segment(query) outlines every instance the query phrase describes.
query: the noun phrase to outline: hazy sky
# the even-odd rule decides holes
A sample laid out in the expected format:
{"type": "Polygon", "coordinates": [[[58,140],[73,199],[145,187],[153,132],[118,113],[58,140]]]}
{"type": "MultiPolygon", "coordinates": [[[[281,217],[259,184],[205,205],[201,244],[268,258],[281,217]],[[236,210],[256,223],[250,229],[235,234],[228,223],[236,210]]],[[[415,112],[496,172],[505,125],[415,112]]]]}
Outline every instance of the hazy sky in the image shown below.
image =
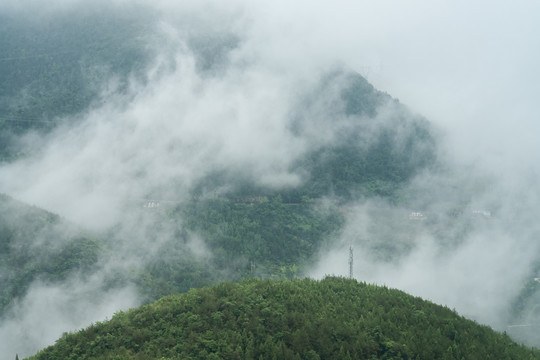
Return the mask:
{"type": "Polygon", "coordinates": [[[373,76],[372,81],[433,121],[444,125],[454,137],[454,152],[462,156],[478,155],[491,166],[498,162],[503,166],[520,164],[529,167],[528,160],[537,164],[538,144],[535,137],[539,112],[536,100],[540,90],[540,71],[537,65],[540,57],[540,50],[534,42],[540,32],[537,16],[540,4],[532,1],[509,3],[504,1],[469,3],[462,1],[411,2],[388,2],[385,10],[379,9],[373,19],[386,18],[381,32],[385,34],[373,48],[380,62],[380,76],[373,76]]]}

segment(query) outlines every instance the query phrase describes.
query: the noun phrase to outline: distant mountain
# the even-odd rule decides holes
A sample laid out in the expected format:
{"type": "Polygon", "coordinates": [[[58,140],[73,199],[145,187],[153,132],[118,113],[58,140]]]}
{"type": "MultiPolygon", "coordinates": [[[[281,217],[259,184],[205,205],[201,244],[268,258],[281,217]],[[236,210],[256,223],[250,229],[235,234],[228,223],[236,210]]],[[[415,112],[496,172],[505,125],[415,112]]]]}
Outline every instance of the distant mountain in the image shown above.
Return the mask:
{"type": "Polygon", "coordinates": [[[426,120],[414,115],[388,95],[378,91],[361,76],[351,71],[341,69],[322,76],[320,84],[313,92],[306,95],[297,109],[291,130],[296,136],[308,138],[313,131],[333,132],[331,139],[316,143],[292,165],[291,172],[303,174],[305,180],[297,186],[281,189],[262,186],[240,171],[220,167],[192,187],[190,200],[175,204],[160,204],[168,210],[168,217],[180,226],[164,247],[164,252],[152,266],[152,282],[165,275],[168,279],[167,286],[180,290],[187,290],[184,277],[169,277],[163,272],[175,267],[180,272],[181,263],[176,260],[186,252],[186,244],[192,235],[201,236],[208,248],[217,255],[209,266],[216,271],[203,272],[206,284],[216,281],[209,276],[213,273],[227,274],[229,280],[237,280],[247,276],[274,276],[291,278],[302,275],[323,244],[328,243],[337,237],[345,221],[339,207],[349,202],[375,198],[383,198],[397,203],[400,190],[418,173],[436,165],[436,144],[426,120]],[[334,115],[324,118],[329,124],[317,124],[318,119],[310,118],[310,104],[322,97],[328,99],[334,97],[335,107],[329,109],[334,115]],[[325,199],[332,199],[324,206],[320,206],[325,199]],[[378,111],[390,112],[379,117],[378,111]],[[318,128],[331,127],[331,131],[322,130],[318,128]]]}
{"type": "Polygon", "coordinates": [[[514,343],[509,337],[461,317],[451,310],[395,290],[340,278],[327,278],[321,281],[306,280],[288,281],[251,280],[240,283],[224,283],[208,288],[192,290],[185,294],[170,296],[148,305],[116,314],[111,320],[94,324],[84,330],[65,335],[51,346],[29,359],[110,359],[114,358],[131,359],[313,359],[475,359],[539,359],[540,352],[514,343]]]}
{"type": "MultiPolygon", "coordinates": [[[[331,98],[330,89],[338,89],[335,95],[336,106],[326,119],[334,137],[329,143],[322,142],[298,162],[309,175],[309,179],[304,185],[304,191],[311,196],[317,197],[330,193],[345,200],[350,200],[373,196],[392,197],[398,189],[420,171],[434,165],[436,161],[436,143],[427,120],[413,114],[404,106],[387,94],[377,90],[361,75],[346,69],[338,69],[323,76],[315,95],[309,96],[309,103],[331,98]]],[[[295,130],[299,133],[313,127],[311,116],[305,115],[303,119],[295,123],[295,130]]]]}
{"type": "MultiPolygon", "coordinates": [[[[399,190],[415,175],[436,163],[436,144],[428,122],[410,111],[391,96],[376,89],[362,76],[345,67],[336,67],[319,74],[313,74],[314,86],[298,96],[290,116],[291,137],[310,140],[306,152],[291,164],[290,172],[301,175],[302,181],[298,186],[283,188],[265,187],[253,180],[245,169],[218,167],[193,185],[185,201],[162,203],[160,208],[148,209],[146,216],[156,223],[148,233],[161,238],[157,257],[126,273],[121,272],[113,282],[135,281],[147,301],[166,295],[225,280],[238,280],[247,276],[300,277],[322,245],[336,237],[345,221],[339,207],[347,202],[376,197],[397,201],[399,190]],[[211,260],[193,256],[191,240],[199,236],[215,256],[211,260]],[[331,199],[331,206],[319,206],[324,199],[331,199]],[[172,229],[160,230],[165,223],[172,229]]],[[[136,78],[144,83],[145,71],[153,56],[152,49],[165,41],[156,35],[152,13],[90,10],[66,16],[23,17],[0,13],[0,46],[3,50],[0,71],[0,156],[7,163],[26,155],[19,152],[16,138],[32,130],[41,137],[67,120],[74,121],[85,112],[107,100],[103,88],[109,81],[115,84],[110,91],[117,95],[128,89],[130,79],[136,78]]],[[[0,246],[7,249],[4,262],[12,273],[4,279],[4,305],[24,294],[25,287],[36,279],[61,278],[77,267],[80,261],[88,266],[115,251],[126,252],[115,245],[126,240],[116,238],[113,231],[94,237],[73,235],[81,248],[68,250],[68,241],[60,235],[50,235],[48,244],[80,259],[66,262],[65,268],[56,268],[54,259],[33,257],[23,248],[55,225],[54,215],[36,210],[14,220],[4,221],[0,246]],[[25,258],[12,264],[15,248],[25,258]]],[[[197,71],[204,77],[217,77],[227,66],[227,54],[241,43],[232,33],[209,34],[187,33],[186,44],[195,57],[197,71]]],[[[167,184],[169,193],[176,184],[167,184]]],[[[7,203],[1,203],[0,207],[11,208],[7,203]]]]}

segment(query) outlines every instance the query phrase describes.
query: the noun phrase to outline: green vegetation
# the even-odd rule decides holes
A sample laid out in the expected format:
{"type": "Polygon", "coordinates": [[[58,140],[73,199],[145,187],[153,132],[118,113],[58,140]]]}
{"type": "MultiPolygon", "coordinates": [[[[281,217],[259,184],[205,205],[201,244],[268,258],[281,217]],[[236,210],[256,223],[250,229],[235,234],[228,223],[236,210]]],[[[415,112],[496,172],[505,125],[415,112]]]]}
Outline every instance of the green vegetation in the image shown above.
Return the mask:
{"type": "Polygon", "coordinates": [[[17,299],[23,296],[32,282],[39,280],[43,282],[58,282],[64,280],[75,271],[91,273],[94,266],[97,262],[102,249],[99,241],[83,232],[54,214],[17,202],[6,196],[0,194],[0,318],[9,306],[17,299]]]}
{"type": "MultiPolygon", "coordinates": [[[[343,225],[344,219],[338,208],[344,202],[362,197],[380,196],[390,198],[416,173],[433,161],[433,143],[426,122],[411,116],[400,105],[394,119],[378,126],[377,109],[392,100],[389,96],[376,90],[362,77],[350,71],[342,70],[323,76],[317,92],[325,96],[329,89],[340,88],[334,122],[342,118],[355,125],[330,143],[314,147],[290,169],[306,175],[305,182],[297,188],[281,190],[263,188],[220,169],[192,189],[192,201],[173,205],[157,216],[156,223],[173,223],[175,227],[166,240],[161,239],[156,257],[139,262],[139,267],[120,271],[104,286],[123,286],[128,283],[136,283],[144,301],[153,301],[163,296],[227,280],[237,281],[246,277],[292,278],[302,275],[323,244],[332,241],[343,225]],[[196,237],[210,250],[211,258],[194,254],[190,241],[196,237]],[[366,144],[357,141],[359,135],[374,124],[380,131],[366,144]],[[208,198],[209,194],[222,187],[234,189],[220,197],[208,198]],[[333,200],[321,207],[322,199],[328,196],[333,200]]],[[[46,21],[0,15],[0,46],[3,50],[0,75],[0,161],[11,161],[23,155],[14,139],[32,129],[42,135],[58,126],[63,116],[76,122],[77,116],[98,103],[103,85],[111,76],[116,83],[115,93],[124,91],[132,75],[144,82],[143,68],[150,61],[148,47],[152,33],[148,20],[132,13],[109,12],[97,14],[91,11],[73,17],[51,18],[46,21]]],[[[17,215],[7,203],[0,203],[6,216],[0,224],[1,269],[0,314],[24,295],[33,281],[53,282],[61,281],[78,272],[89,274],[95,271],[98,257],[106,262],[115,250],[115,243],[125,241],[112,235],[88,236],[82,230],[60,233],[66,223],[54,215],[38,209],[22,211],[23,215],[17,215]]],[[[239,42],[229,33],[215,36],[193,36],[187,40],[197,59],[197,68],[211,76],[227,63],[225,54],[239,42]]],[[[303,124],[309,128],[311,119],[304,115],[303,124]]]]}
{"type": "Polygon", "coordinates": [[[339,229],[343,222],[342,218],[335,209],[316,209],[309,201],[298,203],[284,203],[279,195],[269,198],[254,199],[252,203],[245,203],[240,199],[235,201],[225,200],[215,200],[199,201],[179,210],[185,220],[187,228],[203,237],[211,249],[224,252],[218,261],[223,266],[234,261],[240,257],[244,257],[254,262],[256,266],[266,268],[278,265],[290,265],[296,262],[303,263],[309,259],[319,247],[322,241],[339,229]]]}
{"type": "Polygon", "coordinates": [[[56,344],[41,351],[30,359],[265,359],[535,359],[540,359],[540,352],[516,344],[508,337],[460,316],[448,309],[406,294],[400,291],[340,278],[327,278],[321,281],[307,280],[285,281],[251,280],[240,283],[224,283],[208,288],[192,290],[184,294],[166,297],[152,304],[117,314],[109,321],[95,324],[84,330],[63,336],[56,344]]]}
{"type": "Polygon", "coordinates": [[[26,120],[51,120],[58,116],[75,114],[86,109],[98,94],[104,76],[116,76],[121,83],[127,81],[127,76],[141,68],[145,60],[144,44],[141,37],[145,29],[141,19],[117,12],[101,12],[74,15],[41,19],[14,17],[4,14],[0,14],[0,44],[2,51],[0,74],[0,99],[5,106],[1,106],[0,119],[20,120],[20,126],[26,127],[38,124],[26,120]]]}
{"type": "Polygon", "coordinates": [[[540,263],[536,262],[530,272],[530,279],[523,284],[520,293],[515,297],[514,301],[511,305],[510,323],[515,326],[508,327],[508,333],[515,338],[518,338],[526,344],[537,346],[540,342],[540,334],[538,330],[540,327],[540,280],[537,276],[540,272],[540,263]]]}
{"type": "Polygon", "coordinates": [[[8,13],[0,14],[0,47],[2,51],[0,58],[0,160],[9,161],[22,155],[16,145],[13,137],[31,130],[47,132],[59,125],[62,117],[78,114],[87,110],[100,96],[106,85],[116,87],[119,92],[126,88],[130,76],[137,75],[142,76],[141,70],[149,58],[143,35],[146,24],[140,17],[130,12],[89,10],[85,13],[78,13],[67,16],[15,16],[8,13]]]}
{"type": "MultiPolygon", "coordinates": [[[[307,181],[298,191],[303,195],[311,197],[319,197],[324,194],[330,194],[345,201],[378,196],[389,198],[395,197],[398,190],[420,171],[434,165],[436,161],[436,146],[428,121],[418,116],[413,116],[405,107],[385,93],[378,91],[361,76],[349,70],[341,69],[330,72],[323,77],[316,91],[308,95],[303,106],[309,108],[320,102],[332,100],[326,109],[329,113],[324,121],[330,123],[331,127],[326,124],[320,125],[324,129],[328,129],[333,135],[332,141],[322,141],[297,162],[296,166],[309,174],[307,181]],[[341,90],[335,95],[336,88],[341,90]]],[[[294,133],[300,135],[311,132],[313,125],[312,114],[301,114],[293,127],[294,133]]]]}
{"type": "MultiPolygon", "coordinates": [[[[130,267],[104,276],[104,288],[134,284],[146,304],[170,294],[185,293],[115,316],[111,321],[95,325],[83,332],[67,335],[55,346],[40,353],[36,358],[256,358],[423,358],[539,358],[537,353],[514,344],[506,337],[464,319],[445,309],[397,291],[340,279],[292,281],[246,281],[240,284],[225,283],[199,290],[189,289],[248,278],[291,279],[302,277],[322,247],[338,237],[345,222],[343,208],[349,202],[377,198],[391,204],[400,203],[400,192],[415,175],[436,164],[436,145],[428,123],[352,71],[341,69],[324,73],[312,93],[299,95],[298,109],[292,109],[290,133],[309,141],[312,135],[329,129],[328,139],[313,142],[289,170],[302,176],[304,181],[294,189],[265,188],[230,169],[217,169],[193,187],[185,202],[167,205],[153,212],[155,224],[141,230],[139,240],[154,244],[154,237],[164,235],[155,244],[153,256],[136,255],[130,267]],[[316,117],[322,98],[325,102],[324,120],[316,117]]],[[[127,93],[130,79],[145,82],[145,68],[152,60],[152,48],[161,46],[148,18],[134,12],[90,11],[71,17],[36,19],[0,14],[0,161],[9,162],[24,156],[16,139],[31,130],[41,137],[64,122],[84,118],[84,113],[104,102],[103,89],[121,97],[127,93]]],[[[115,245],[129,242],[113,230],[99,235],[91,235],[54,214],[16,202],[0,194],[0,319],[26,293],[33,282],[55,284],[75,275],[90,276],[99,270],[98,263],[131,256],[125,252],[145,251],[115,245]]],[[[189,34],[186,43],[196,58],[196,68],[204,76],[215,76],[227,66],[227,53],[241,42],[232,34],[189,34]]],[[[388,223],[386,219],[375,219],[372,224],[381,235],[372,253],[388,262],[413,247],[410,240],[416,224],[388,223]]],[[[537,283],[531,282],[517,305],[522,313],[528,307],[526,301],[538,291],[537,283]]],[[[446,235],[446,243],[457,239],[446,235]]]]}
{"type": "Polygon", "coordinates": [[[240,280],[246,277],[292,278],[304,275],[302,271],[310,264],[322,244],[334,238],[333,233],[339,231],[344,221],[336,208],[323,208],[306,199],[299,203],[285,203],[280,196],[269,197],[193,200],[187,204],[178,205],[169,212],[167,222],[181,222],[183,226],[177,226],[173,236],[161,246],[161,249],[144,268],[131,275],[146,300],[153,301],[164,295],[186,291],[190,288],[213,284],[225,280],[240,280]]]}
{"type": "MultiPolygon", "coordinates": [[[[301,203],[285,203],[277,196],[269,200],[265,197],[247,203],[245,199],[226,199],[194,200],[186,205],[178,206],[166,212],[156,214],[156,224],[180,222],[172,236],[165,241],[153,257],[140,263],[138,268],[120,269],[115,273],[116,278],[107,278],[105,287],[121,287],[129,283],[136,284],[144,301],[153,301],[163,296],[186,291],[192,288],[209,285],[225,280],[239,280],[246,277],[292,278],[303,275],[303,270],[316,254],[321,244],[333,238],[332,233],[338,231],[344,220],[336,209],[319,207],[308,200],[301,203]],[[199,251],[193,246],[200,246],[199,251]]],[[[49,283],[59,282],[74,274],[90,275],[97,270],[98,259],[107,262],[115,253],[115,243],[118,239],[103,234],[98,237],[88,234],[52,213],[20,203],[2,194],[0,198],[0,266],[2,276],[0,280],[0,316],[18,299],[22,298],[33,281],[49,283]]]]}

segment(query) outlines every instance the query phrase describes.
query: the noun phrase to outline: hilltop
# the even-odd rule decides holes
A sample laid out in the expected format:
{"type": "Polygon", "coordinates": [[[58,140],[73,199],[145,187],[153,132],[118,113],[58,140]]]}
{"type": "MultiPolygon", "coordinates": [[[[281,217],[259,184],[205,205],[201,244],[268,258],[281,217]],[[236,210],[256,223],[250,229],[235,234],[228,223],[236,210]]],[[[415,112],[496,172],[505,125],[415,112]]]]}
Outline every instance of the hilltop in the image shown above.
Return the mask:
{"type": "Polygon", "coordinates": [[[305,280],[285,281],[251,280],[240,283],[222,283],[208,288],[194,289],[184,294],[166,297],[154,303],[114,315],[111,320],[95,324],[76,333],[66,334],[54,344],[29,359],[212,359],[360,359],[374,358],[385,359],[539,359],[540,352],[516,344],[508,337],[460,316],[449,309],[409,295],[401,291],[340,278],[327,278],[321,281],[305,280]]]}

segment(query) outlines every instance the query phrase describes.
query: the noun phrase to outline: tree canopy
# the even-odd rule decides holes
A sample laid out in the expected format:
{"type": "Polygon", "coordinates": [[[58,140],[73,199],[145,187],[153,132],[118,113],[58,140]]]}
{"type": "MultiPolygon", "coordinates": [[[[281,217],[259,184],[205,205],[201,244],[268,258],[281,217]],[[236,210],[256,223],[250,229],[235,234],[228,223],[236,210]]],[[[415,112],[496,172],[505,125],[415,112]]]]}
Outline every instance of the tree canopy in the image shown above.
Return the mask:
{"type": "Polygon", "coordinates": [[[76,333],[66,334],[54,344],[29,359],[279,359],[508,359],[539,359],[540,352],[514,343],[509,337],[458,315],[452,310],[406,294],[400,291],[341,278],[327,278],[320,281],[307,279],[291,281],[250,280],[239,283],[222,283],[208,288],[194,289],[184,294],[169,296],[154,303],[114,315],[111,320],[95,324],[76,333]]]}

